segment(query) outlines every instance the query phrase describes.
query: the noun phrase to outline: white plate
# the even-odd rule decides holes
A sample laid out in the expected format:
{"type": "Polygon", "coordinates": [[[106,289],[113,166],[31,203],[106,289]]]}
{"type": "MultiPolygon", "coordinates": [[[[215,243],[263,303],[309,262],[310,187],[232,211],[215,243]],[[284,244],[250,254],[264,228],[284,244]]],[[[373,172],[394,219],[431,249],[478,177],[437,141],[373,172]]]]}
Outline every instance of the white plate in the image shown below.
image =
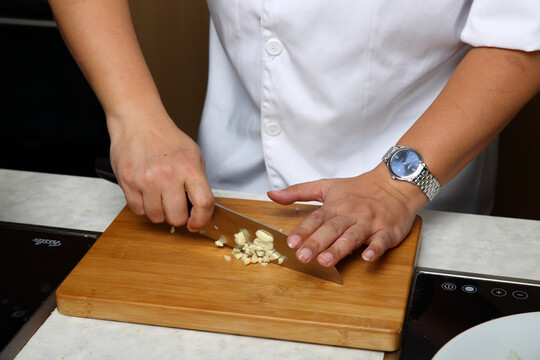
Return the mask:
{"type": "Polygon", "coordinates": [[[489,321],[476,326],[456,336],[441,348],[434,357],[433,360],[484,360],[507,360],[511,350],[515,351],[521,360],[540,360],[540,312],[532,312],[504,317],[489,321]]]}

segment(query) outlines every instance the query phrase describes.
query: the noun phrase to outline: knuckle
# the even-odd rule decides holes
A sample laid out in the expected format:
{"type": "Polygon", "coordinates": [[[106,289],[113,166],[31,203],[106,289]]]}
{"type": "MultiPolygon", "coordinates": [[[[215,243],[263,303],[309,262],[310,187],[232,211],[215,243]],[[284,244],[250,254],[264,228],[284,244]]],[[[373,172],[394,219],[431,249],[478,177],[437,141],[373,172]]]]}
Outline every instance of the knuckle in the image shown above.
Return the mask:
{"type": "Polygon", "coordinates": [[[117,177],[119,184],[124,184],[130,186],[132,186],[135,182],[136,177],[135,177],[133,172],[131,171],[126,170],[122,169],[118,169],[117,177]]]}
{"type": "Polygon", "coordinates": [[[154,169],[147,169],[143,171],[142,171],[141,175],[136,178],[136,180],[140,181],[140,183],[146,187],[150,185],[154,182],[156,177],[155,174],[156,170],[154,169]]]}
{"type": "Polygon", "coordinates": [[[141,206],[134,204],[132,204],[128,202],[128,206],[132,212],[136,214],[137,215],[141,216],[145,215],[145,211],[144,210],[141,206]]]}
{"type": "Polygon", "coordinates": [[[378,241],[374,241],[370,243],[369,247],[373,250],[374,250],[376,254],[382,254],[387,248],[384,244],[383,242],[378,241]]]}
{"type": "Polygon", "coordinates": [[[359,247],[359,243],[349,237],[340,237],[340,238],[336,240],[336,241],[332,247],[332,249],[336,257],[336,258],[341,259],[348,255],[349,254],[358,247],[359,247]]]}
{"type": "Polygon", "coordinates": [[[338,219],[334,218],[333,219],[327,222],[326,225],[330,228],[331,232],[337,234],[341,234],[343,231],[342,226],[338,219]]]}
{"type": "Polygon", "coordinates": [[[147,214],[147,216],[153,224],[154,223],[162,223],[166,220],[165,219],[164,215],[152,214],[147,214]]]}
{"type": "Polygon", "coordinates": [[[350,238],[353,243],[353,246],[359,246],[364,243],[366,239],[366,230],[359,226],[355,226],[348,229],[347,234],[348,232],[348,237],[350,238]]]}
{"type": "Polygon", "coordinates": [[[128,206],[131,211],[137,215],[145,215],[145,212],[143,204],[141,198],[133,195],[129,192],[124,191],[124,195],[128,206]]]}
{"type": "Polygon", "coordinates": [[[325,217],[325,213],[323,208],[322,207],[312,212],[309,216],[311,219],[318,223],[322,223],[324,221],[325,217]]]}
{"type": "Polygon", "coordinates": [[[169,182],[173,180],[175,175],[175,170],[171,165],[162,163],[148,168],[136,173],[131,174],[131,180],[132,182],[140,185],[144,188],[151,188],[156,186],[157,182],[169,182]]]}
{"type": "Polygon", "coordinates": [[[394,247],[398,245],[403,239],[405,234],[402,230],[397,227],[391,227],[390,229],[384,230],[381,231],[381,241],[384,245],[386,249],[394,247]]]}
{"type": "Polygon", "coordinates": [[[168,223],[171,225],[178,227],[185,225],[187,222],[187,216],[179,214],[175,214],[170,216],[168,215],[166,216],[167,220],[167,224],[168,223]]]}
{"type": "Polygon", "coordinates": [[[377,253],[381,254],[388,249],[392,247],[394,243],[393,239],[392,232],[388,231],[382,231],[375,235],[370,243],[370,247],[375,248],[377,253]]]}
{"type": "Polygon", "coordinates": [[[165,221],[165,216],[164,209],[156,203],[146,203],[145,206],[146,215],[151,222],[154,223],[161,223],[165,221]]]}
{"type": "Polygon", "coordinates": [[[354,249],[357,243],[356,241],[352,240],[348,237],[340,237],[340,238],[336,240],[335,245],[336,245],[336,249],[346,251],[350,251],[354,249]]]}
{"type": "Polygon", "coordinates": [[[181,164],[182,170],[183,171],[188,175],[192,175],[201,173],[201,172],[205,167],[204,163],[199,153],[197,153],[196,156],[187,156],[183,159],[186,160],[181,164]]]}
{"type": "Polygon", "coordinates": [[[312,253],[313,254],[319,254],[324,247],[318,238],[314,236],[312,236],[307,239],[304,242],[301,247],[302,248],[308,248],[312,253]]]}
{"type": "Polygon", "coordinates": [[[161,163],[156,167],[155,171],[157,175],[157,177],[164,179],[169,180],[173,179],[175,175],[175,170],[173,166],[167,163],[161,163]]]}
{"type": "Polygon", "coordinates": [[[198,200],[196,206],[204,210],[208,210],[213,208],[214,206],[214,199],[210,197],[203,197],[199,199],[198,200]]]}
{"type": "Polygon", "coordinates": [[[292,185],[291,185],[282,190],[282,191],[291,192],[296,192],[302,189],[301,184],[294,184],[292,185]]]}

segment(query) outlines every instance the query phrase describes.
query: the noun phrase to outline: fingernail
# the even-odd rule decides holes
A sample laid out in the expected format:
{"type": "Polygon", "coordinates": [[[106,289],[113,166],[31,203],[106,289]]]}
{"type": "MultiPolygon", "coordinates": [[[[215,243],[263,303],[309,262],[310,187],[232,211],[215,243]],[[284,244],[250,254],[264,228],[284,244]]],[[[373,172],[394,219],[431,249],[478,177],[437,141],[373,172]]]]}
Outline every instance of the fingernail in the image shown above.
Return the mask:
{"type": "Polygon", "coordinates": [[[369,249],[369,250],[364,251],[363,255],[362,253],[362,258],[366,261],[372,261],[375,255],[374,251],[369,249]]]}
{"type": "Polygon", "coordinates": [[[302,248],[304,249],[300,249],[298,253],[298,260],[299,260],[304,263],[310,262],[312,254],[311,250],[307,248],[302,248]]]}
{"type": "Polygon", "coordinates": [[[333,256],[332,254],[328,252],[325,252],[318,256],[318,258],[320,263],[326,265],[330,264],[333,260],[333,256]]]}
{"type": "Polygon", "coordinates": [[[287,243],[290,248],[297,248],[301,242],[301,237],[298,235],[295,234],[288,238],[287,243]]]}

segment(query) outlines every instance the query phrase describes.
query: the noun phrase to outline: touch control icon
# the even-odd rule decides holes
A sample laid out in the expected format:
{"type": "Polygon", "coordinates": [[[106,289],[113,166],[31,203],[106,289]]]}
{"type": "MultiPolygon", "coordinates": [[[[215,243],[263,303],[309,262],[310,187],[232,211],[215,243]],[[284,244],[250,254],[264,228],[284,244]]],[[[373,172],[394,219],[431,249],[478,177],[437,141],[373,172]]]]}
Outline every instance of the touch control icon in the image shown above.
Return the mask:
{"type": "Polygon", "coordinates": [[[528,294],[526,292],[522,291],[514,291],[512,294],[513,297],[520,300],[523,300],[528,298],[528,294]]]}
{"type": "Polygon", "coordinates": [[[499,288],[495,288],[491,290],[491,294],[497,297],[503,297],[507,295],[507,294],[506,290],[499,288]]]}
{"type": "Polygon", "coordinates": [[[477,292],[477,288],[473,285],[464,285],[462,288],[463,292],[468,293],[473,293],[477,292]]]}
{"type": "Polygon", "coordinates": [[[446,282],[441,285],[441,288],[446,291],[454,291],[456,289],[456,285],[454,283],[448,282],[446,282]]]}

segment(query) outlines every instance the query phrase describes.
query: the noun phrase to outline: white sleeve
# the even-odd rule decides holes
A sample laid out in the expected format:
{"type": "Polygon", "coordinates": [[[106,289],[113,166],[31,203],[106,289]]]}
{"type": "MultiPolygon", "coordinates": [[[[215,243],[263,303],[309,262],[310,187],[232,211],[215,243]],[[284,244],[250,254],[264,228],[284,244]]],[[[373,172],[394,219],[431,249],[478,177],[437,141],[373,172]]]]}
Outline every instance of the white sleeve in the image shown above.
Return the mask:
{"type": "Polygon", "coordinates": [[[465,25],[461,35],[462,41],[476,47],[481,46],[495,47],[529,51],[540,50],[540,0],[473,0],[471,8],[465,25]]]}

